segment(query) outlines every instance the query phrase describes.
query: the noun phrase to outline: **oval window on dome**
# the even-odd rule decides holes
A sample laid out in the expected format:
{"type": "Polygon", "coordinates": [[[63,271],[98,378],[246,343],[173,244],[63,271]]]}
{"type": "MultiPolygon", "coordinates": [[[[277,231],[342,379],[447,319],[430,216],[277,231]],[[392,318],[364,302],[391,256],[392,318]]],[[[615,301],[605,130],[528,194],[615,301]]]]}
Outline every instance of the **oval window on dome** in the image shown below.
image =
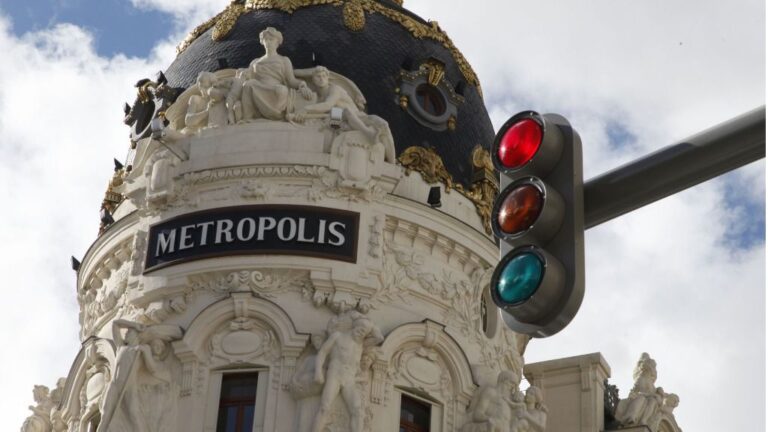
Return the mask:
{"type": "Polygon", "coordinates": [[[446,99],[442,93],[438,88],[427,83],[422,83],[417,87],[415,92],[416,96],[416,102],[421,109],[428,114],[437,117],[442,116],[446,111],[447,107],[447,103],[446,99]]]}

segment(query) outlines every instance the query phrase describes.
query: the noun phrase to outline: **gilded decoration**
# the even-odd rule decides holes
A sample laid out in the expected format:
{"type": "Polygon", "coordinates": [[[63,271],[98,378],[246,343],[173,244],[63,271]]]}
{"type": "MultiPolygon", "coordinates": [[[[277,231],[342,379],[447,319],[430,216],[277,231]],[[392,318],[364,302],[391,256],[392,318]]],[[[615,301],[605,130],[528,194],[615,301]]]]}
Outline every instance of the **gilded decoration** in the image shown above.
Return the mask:
{"type": "Polygon", "coordinates": [[[177,48],[178,53],[183,52],[194,40],[213,27],[212,39],[216,41],[222,40],[229,34],[238,18],[242,15],[252,10],[275,9],[288,13],[292,13],[298,9],[313,6],[324,5],[343,6],[343,19],[346,26],[355,32],[361,30],[365,24],[365,12],[379,14],[396,22],[405,28],[417,39],[430,39],[438,42],[451,52],[462,74],[469,83],[475,86],[482,97],[482,92],[478,78],[468,61],[453,43],[449,37],[439,26],[437,22],[431,21],[425,24],[402,12],[383,5],[374,0],[233,0],[225,10],[193,30],[177,48]]]}
{"type": "Polygon", "coordinates": [[[468,189],[459,183],[455,183],[451,175],[446,169],[441,158],[433,149],[416,146],[410,147],[401,154],[398,160],[406,169],[407,174],[413,171],[419,172],[427,183],[442,183],[448,191],[455,189],[475,204],[478,215],[481,217],[486,233],[491,234],[491,214],[493,206],[493,201],[498,193],[499,188],[492,162],[488,151],[477,144],[472,153],[473,179],[472,185],[468,189]]]}
{"type": "MultiPolygon", "coordinates": [[[[125,169],[121,168],[120,169],[116,169],[111,180],[110,181],[101,206],[102,209],[108,211],[111,215],[117,207],[124,199],[123,195],[115,190],[123,184],[123,178],[125,174],[125,169]]],[[[106,230],[107,226],[104,222],[101,222],[99,230],[99,234],[101,234],[106,230]]]]}
{"type": "Polygon", "coordinates": [[[410,172],[415,171],[419,172],[427,183],[443,183],[448,191],[454,187],[452,176],[446,169],[440,156],[436,153],[434,149],[417,146],[413,146],[408,148],[399,156],[398,160],[406,169],[406,174],[410,174],[410,172]]]}
{"type": "Polygon", "coordinates": [[[345,26],[352,31],[360,31],[364,29],[365,23],[365,12],[359,1],[352,0],[345,3],[343,7],[343,18],[345,26]]]}

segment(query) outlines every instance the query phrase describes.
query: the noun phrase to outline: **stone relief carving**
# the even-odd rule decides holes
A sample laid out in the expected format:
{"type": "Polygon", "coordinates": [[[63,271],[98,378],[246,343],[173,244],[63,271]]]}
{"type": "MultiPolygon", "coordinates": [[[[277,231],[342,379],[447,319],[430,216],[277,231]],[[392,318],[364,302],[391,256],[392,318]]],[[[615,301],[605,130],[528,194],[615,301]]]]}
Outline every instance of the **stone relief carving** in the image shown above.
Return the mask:
{"type": "Polygon", "coordinates": [[[212,356],[227,360],[232,363],[245,363],[262,356],[272,362],[279,358],[279,341],[273,331],[254,319],[243,317],[238,317],[223,326],[211,339],[210,348],[212,356]]]}
{"type": "Polygon", "coordinates": [[[192,292],[202,290],[222,294],[233,292],[251,292],[259,297],[268,298],[275,298],[275,294],[290,291],[300,292],[305,299],[312,299],[315,292],[308,271],[298,270],[266,269],[262,270],[245,270],[229,272],[220,272],[189,276],[189,287],[192,292]]]}
{"type": "Polygon", "coordinates": [[[370,227],[369,235],[368,254],[371,258],[381,258],[382,250],[382,241],[384,219],[384,215],[377,215],[373,217],[373,221],[370,227]]]}
{"type": "Polygon", "coordinates": [[[358,375],[364,349],[381,343],[383,339],[381,332],[371,320],[351,308],[343,312],[329,322],[327,331],[329,336],[323,343],[318,351],[315,367],[315,381],[324,385],[320,401],[320,406],[315,417],[313,432],[321,432],[329,420],[329,414],[332,403],[340,394],[345,403],[350,420],[350,432],[362,432],[364,412],[362,408],[362,398],[358,389],[356,379],[358,375]]]}
{"type": "Polygon", "coordinates": [[[626,399],[621,399],[616,407],[615,417],[623,426],[638,425],[646,425],[654,432],[658,430],[661,420],[665,414],[671,416],[674,409],[679,403],[678,395],[665,393],[663,388],[654,386],[657,378],[656,362],[646,353],[642,353],[633,373],[634,385],[626,399]]]}
{"type": "Polygon", "coordinates": [[[99,283],[91,283],[78,297],[81,308],[81,317],[82,330],[84,334],[89,332],[112,316],[127,303],[124,295],[127,290],[131,264],[128,260],[121,262],[112,259],[110,262],[106,262],[95,271],[99,283]],[[110,269],[118,264],[120,268],[110,269]]]}
{"type": "Polygon", "coordinates": [[[98,351],[97,345],[91,343],[86,349],[85,354],[86,362],[84,383],[78,395],[80,406],[79,416],[83,424],[87,424],[92,419],[99,417],[101,414],[101,407],[107,386],[110,381],[112,376],[108,360],[98,351]]]}
{"type": "Polygon", "coordinates": [[[391,301],[397,298],[403,301],[407,301],[408,287],[407,280],[414,281],[429,294],[437,296],[451,306],[446,309],[445,316],[446,322],[457,324],[464,334],[469,335],[476,329],[481,318],[479,314],[481,291],[476,288],[485,270],[476,269],[468,279],[465,275],[444,271],[438,275],[425,269],[425,257],[412,249],[400,246],[387,240],[384,245],[384,279],[382,287],[374,296],[372,300],[385,301],[391,301]]]}
{"type": "Polygon", "coordinates": [[[117,348],[114,374],[105,391],[101,409],[101,419],[97,432],[118,431],[139,431],[143,432],[172,430],[176,423],[176,402],[179,390],[172,376],[168,342],[181,338],[182,332],[178,326],[160,325],[148,327],[138,323],[125,320],[114,320],[113,325],[113,339],[117,348]]]}

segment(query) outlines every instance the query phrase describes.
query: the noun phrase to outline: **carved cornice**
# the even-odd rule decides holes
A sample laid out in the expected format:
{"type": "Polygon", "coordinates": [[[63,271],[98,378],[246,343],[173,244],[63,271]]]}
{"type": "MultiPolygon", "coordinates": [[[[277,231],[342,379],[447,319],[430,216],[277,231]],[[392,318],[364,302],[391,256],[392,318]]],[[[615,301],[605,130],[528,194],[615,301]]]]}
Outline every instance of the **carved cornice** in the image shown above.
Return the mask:
{"type": "Polygon", "coordinates": [[[493,202],[499,190],[489,152],[479,145],[474,149],[471,157],[473,166],[473,184],[467,189],[462,184],[454,182],[453,178],[445,167],[441,158],[434,149],[417,146],[409,147],[398,157],[398,161],[405,167],[407,175],[412,171],[419,172],[426,183],[441,183],[445,186],[447,191],[454,189],[473,202],[483,222],[486,233],[491,234],[491,214],[493,202]]]}
{"type": "Polygon", "coordinates": [[[224,11],[194,29],[177,48],[178,53],[183,52],[188,46],[209,29],[213,28],[212,37],[214,41],[221,41],[230,33],[239,17],[248,12],[255,10],[273,9],[282,11],[290,14],[298,9],[312,6],[325,5],[332,5],[338,7],[343,7],[342,16],[345,25],[352,31],[361,31],[365,25],[365,12],[379,14],[401,25],[417,39],[430,39],[440,43],[451,52],[462,74],[469,83],[475,86],[482,97],[482,92],[478,77],[467,60],[454,44],[447,34],[440,28],[437,22],[431,21],[426,24],[401,11],[390,8],[374,0],[233,0],[224,11]]]}

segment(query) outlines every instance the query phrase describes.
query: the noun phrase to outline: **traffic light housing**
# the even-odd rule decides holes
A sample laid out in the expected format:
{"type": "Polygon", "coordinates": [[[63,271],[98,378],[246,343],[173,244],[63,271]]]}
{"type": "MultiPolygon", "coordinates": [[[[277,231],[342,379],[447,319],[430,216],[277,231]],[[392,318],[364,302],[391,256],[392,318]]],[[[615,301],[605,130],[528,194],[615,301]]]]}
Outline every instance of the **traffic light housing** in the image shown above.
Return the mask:
{"type": "Polygon", "coordinates": [[[547,337],[560,331],[572,320],[579,308],[584,295],[584,225],[582,153],[580,138],[564,117],[554,114],[541,115],[532,111],[524,111],[510,118],[497,133],[492,148],[492,160],[501,177],[501,191],[494,204],[492,215],[492,228],[500,243],[501,259],[492,276],[490,288],[492,298],[501,311],[505,323],[514,331],[536,337],[547,337]]]}

